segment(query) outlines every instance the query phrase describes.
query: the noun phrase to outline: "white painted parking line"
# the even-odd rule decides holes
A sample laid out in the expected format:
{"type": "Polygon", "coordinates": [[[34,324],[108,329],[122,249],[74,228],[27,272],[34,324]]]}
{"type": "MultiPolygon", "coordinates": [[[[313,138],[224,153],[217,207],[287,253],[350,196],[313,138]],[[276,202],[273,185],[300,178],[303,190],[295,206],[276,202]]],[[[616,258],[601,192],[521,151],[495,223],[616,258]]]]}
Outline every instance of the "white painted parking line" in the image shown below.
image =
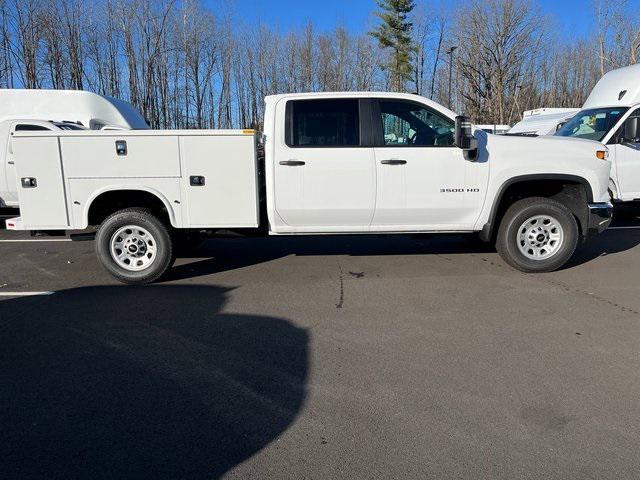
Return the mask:
{"type": "Polygon", "coordinates": [[[609,227],[608,230],[615,230],[632,229],[640,229],[640,226],[619,226],[617,227],[609,227]]]}
{"type": "Polygon", "coordinates": [[[54,292],[52,291],[44,291],[40,292],[0,292],[0,297],[26,296],[46,296],[54,294],[54,292]]]}
{"type": "Polygon", "coordinates": [[[68,242],[73,240],[69,238],[61,238],[63,239],[57,238],[59,239],[0,239],[0,243],[8,243],[31,242],[68,242]]]}

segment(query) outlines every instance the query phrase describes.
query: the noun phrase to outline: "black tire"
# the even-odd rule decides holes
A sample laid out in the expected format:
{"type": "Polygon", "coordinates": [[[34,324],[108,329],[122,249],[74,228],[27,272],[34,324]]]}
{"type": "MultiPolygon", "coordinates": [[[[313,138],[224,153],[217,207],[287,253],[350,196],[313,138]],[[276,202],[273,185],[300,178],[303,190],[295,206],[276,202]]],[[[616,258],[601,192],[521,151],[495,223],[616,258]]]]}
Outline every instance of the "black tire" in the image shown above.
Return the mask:
{"type": "Polygon", "coordinates": [[[518,201],[511,205],[503,217],[498,232],[496,240],[496,249],[505,262],[516,269],[527,273],[550,272],[562,267],[572,256],[577,246],[579,238],[579,231],[577,222],[571,211],[557,201],[541,197],[533,197],[518,201]],[[528,257],[520,249],[518,243],[522,241],[522,249],[527,250],[529,245],[524,241],[520,239],[520,234],[526,231],[520,229],[527,220],[539,215],[550,216],[559,223],[563,235],[557,250],[548,256],[534,259],[528,257]]]}
{"type": "Polygon", "coordinates": [[[103,267],[112,275],[121,282],[129,284],[147,284],[159,279],[171,268],[175,259],[173,241],[166,225],[155,216],[152,211],[142,208],[128,208],[114,213],[105,219],[100,226],[96,234],[95,245],[98,258],[103,267]],[[114,235],[122,228],[130,225],[140,227],[148,232],[151,236],[155,250],[155,257],[148,266],[139,271],[131,271],[119,265],[111,253],[111,242],[114,235]]]}

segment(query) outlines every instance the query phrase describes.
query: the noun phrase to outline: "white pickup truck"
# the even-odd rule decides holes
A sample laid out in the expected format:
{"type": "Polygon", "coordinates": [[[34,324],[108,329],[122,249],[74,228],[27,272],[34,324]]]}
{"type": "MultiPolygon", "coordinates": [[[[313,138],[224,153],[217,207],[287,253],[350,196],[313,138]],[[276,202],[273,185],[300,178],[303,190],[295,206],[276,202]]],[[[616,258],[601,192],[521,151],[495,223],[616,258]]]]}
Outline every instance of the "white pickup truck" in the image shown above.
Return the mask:
{"type": "Polygon", "coordinates": [[[267,97],[263,138],[251,130],[16,132],[13,145],[18,175],[21,216],[7,221],[7,228],[15,230],[80,230],[96,224],[96,253],[107,271],[126,283],[149,283],[166,273],[174,260],[174,244],[181,231],[229,230],[276,235],[432,232],[478,232],[483,240],[496,242],[498,252],[507,263],[525,272],[551,271],[562,266],[572,255],[580,238],[603,231],[611,220],[612,210],[607,191],[610,171],[606,147],[598,142],[553,137],[528,138],[491,135],[473,128],[467,119],[427,99],[415,95],[391,93],[352,93],[290,94],[267,97]]]}
{"type": "Polygon", "coordinates": [[[611,200],[627,202],[640,200],[640,63],[614,70],[604,75],[595,86],[579,112],[554,134],[562,137],[593,140],[599,141],[608,146],[612,168],[609,188],[611,200]]]}

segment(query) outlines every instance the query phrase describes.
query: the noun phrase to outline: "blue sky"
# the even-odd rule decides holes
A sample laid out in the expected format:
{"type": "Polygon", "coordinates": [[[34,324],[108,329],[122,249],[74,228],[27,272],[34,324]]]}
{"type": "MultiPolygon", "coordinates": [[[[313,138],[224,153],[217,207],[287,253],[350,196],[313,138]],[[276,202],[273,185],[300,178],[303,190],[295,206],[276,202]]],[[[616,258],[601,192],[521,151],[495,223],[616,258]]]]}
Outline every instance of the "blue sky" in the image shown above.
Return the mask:
{"type": "MultiPolygon", "coordinates": [[[[376,0],[241,0],[237,0],[235,9],[238,17],[245,19],[248,23],[260,21],[279,28],[284,31],[303,25],[310,19],[323,30],[331,29],[337,24],[342,24],[352,31],[363,31],[369,28],[372,18],[372,13],[376,8],[376,0]]],[[[533,1],[541,6],[542,14],[549,14],[557,27],[557,32],[561,38],[568,38],[578,36],[586,36],[593,25],[593,8],[590,0],[537,0],[533,1]]],[[[427,3],[438,3],[437,0],[427,3]]]]}

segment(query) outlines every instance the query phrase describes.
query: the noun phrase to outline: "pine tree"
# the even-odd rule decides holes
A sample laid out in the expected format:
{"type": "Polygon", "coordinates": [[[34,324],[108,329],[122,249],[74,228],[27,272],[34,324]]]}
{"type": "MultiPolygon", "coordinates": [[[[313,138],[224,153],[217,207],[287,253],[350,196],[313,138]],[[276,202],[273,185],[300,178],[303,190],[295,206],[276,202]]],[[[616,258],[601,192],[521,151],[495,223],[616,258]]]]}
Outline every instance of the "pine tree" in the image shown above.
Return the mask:
{"type": "Polygon", "coordinates": [[[406,82],[411,78],[411,55],[413,49],[412,36],[413,23],[408,18],[415,6],[414,0],[378,0],[378,6],[382,9],[375,14],[382,20],[377,28],[370,33],[379,43],[382,48],[391,50],[391,55],[388,62],[384,67],[390,72],[391,90],[402,91],[406,89],[406,82]]]}

